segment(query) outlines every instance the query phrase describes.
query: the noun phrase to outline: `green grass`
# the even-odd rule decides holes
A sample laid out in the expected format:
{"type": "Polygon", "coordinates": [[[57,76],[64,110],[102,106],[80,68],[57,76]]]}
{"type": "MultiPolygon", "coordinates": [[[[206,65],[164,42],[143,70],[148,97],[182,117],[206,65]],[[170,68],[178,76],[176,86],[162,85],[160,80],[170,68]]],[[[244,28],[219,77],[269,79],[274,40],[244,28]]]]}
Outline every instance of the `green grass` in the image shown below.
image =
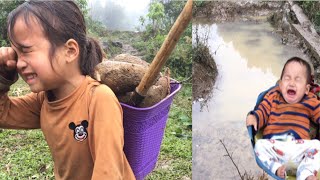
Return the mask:
{"type": "MultiPolygon", "coordinates": [[[[13,179],[54,179],[53,170],[53,163],[49,149],[41,130],[15,130],[1,129],[0,134],[0,179],[6,179],[10,180],[13,179]]],[[[20,78],[15,84],[10,87],[9,96],[21,96],[25,94],[30,92],[28,85],[20,78]]]]}
{"type": "Polygon", "coordinates": [[[28,179],[32,178],[39,179],[41,176],[41,179],[54,179],[53,172],[53,162],[50,154],[49,149],[41,131],[39,130],[4,130],[0,133],[1,145],[0,152],[1,150],[0,163],[1,168],[0,175],[0,179],[28,179]]]}
{"type": "MultiPolygon", "coordinates": [[[[146,179],[152,180],[165,179],[191,179],[192,153],[191,108],[191,85],[185,85],[176,96],[173,104],[172,104],[159,157],[156,167],[153,172],[148,175],[146,179]]],[[[53,170],[53,163],[50,152],[41,130],[12,130],[2,129],[0,132],[0,179],[6,180],[17,179],[54,179],[53,170]]],[[[29,88],[21,79],[12,86],[9,95],[15,96],[22,95],[29,92],[29,88]]]]}
{"type": "Polygon", "coordinates": [[[192,139],[191,110],[192,112],[191,94],[192,92],[191,85],[184,85],[183,87],[176,97],[175,96],[174,102],[171,106],[170,112],[166,127],[164,138],[161,147],[161,149],[157,165],[153,172],[148,175],[146,179],[150,180],[167,179],[191,179],[192,165],[192,139]]]}
{"type": "Polygon", "coordinates": [[[31,92],[29,86],[23,81],[21,77],[19,77],[18,81],[10,87],[10,91],[8,93],[9,96],[21,96],[26,94],[30,92],[31,92]]]}

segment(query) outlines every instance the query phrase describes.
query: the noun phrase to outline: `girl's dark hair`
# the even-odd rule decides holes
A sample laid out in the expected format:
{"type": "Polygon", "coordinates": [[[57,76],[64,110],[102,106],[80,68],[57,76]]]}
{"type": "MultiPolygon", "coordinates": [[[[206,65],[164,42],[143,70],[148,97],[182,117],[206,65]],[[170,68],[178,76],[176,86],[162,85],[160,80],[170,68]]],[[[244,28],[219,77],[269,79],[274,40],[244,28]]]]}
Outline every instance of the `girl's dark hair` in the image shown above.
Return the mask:
{"type": "Polygon", "coordinates": [[[283,68],[282,71],[280,79],[282,79],[287,63],[288,65],[291,62],[297,62],[306,67],[306,74],[307,80],[307,84],[310,84],[311,82],[312,76],[311,71],[312,73],[311,68],[311,67],[309,63],[305,60],[301,58],[297,57],[290,57],[292,58],[288,59],[283,68]]]}
{"type": "Polygon", "coordinates": [[[84,75],[89,75],[94,78],[94,67],[103,60],[104,54],[98,42],[92,38],[87,37],[84,16],[75,2],[70,0],[62,1],[36,1],[30,0],[25,2],[19,6],[9,14],[7,24],[8,36],[12,44],[17,47],[13,33],[13,28],[18,17],[23,17],[27,26],[29,26],[30,17],[35,17],[40,25],[41,25],[44,33],[51,44],[51,47],[49,57],[54,57],[54,54],[57,47],[64,44],[70,39],[74,39],[78,43],[80,51],[80,62],[79,62],[81,73],[84,75]]]}

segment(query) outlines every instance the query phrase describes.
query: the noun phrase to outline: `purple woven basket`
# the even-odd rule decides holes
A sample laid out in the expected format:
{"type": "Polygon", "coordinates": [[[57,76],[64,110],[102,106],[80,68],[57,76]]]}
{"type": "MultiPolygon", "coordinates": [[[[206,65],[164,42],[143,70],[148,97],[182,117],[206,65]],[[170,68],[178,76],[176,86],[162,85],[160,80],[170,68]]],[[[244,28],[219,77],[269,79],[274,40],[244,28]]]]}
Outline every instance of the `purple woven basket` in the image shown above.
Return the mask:
{"type": "Polygon", "coordinates": [[[170,108],[175,94],[180,90],[181,86],[178,82],[172,81],[170,85],[170,95],[158,103],[153,106],[146,108],[138,108],[121,103],[123,109],[123,113],[124,135],[124,151],[137,180],[141,180],[154,169],[158,158],[165,128],[170,108]]]}

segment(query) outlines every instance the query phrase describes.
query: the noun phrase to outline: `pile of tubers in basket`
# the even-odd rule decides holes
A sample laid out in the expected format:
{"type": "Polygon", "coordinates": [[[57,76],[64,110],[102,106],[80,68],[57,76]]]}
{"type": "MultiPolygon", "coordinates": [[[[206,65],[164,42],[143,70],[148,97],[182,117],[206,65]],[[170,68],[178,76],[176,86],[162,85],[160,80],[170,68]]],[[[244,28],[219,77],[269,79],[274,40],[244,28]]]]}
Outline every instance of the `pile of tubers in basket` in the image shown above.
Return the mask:
{"type": "MultiPolygon", "coordinates": [[[[119,101],[123,103],[131,105],[130,101],[131,95],[135,89],[139,84],[142,78],[148,69],[149,63],[135,56],[130,55],[126,54],[121,54],[113,58],[107,60],[105,59],[95,67],[95,79],[106,85],[111,88],[116,95],[119,101]]],[[[160,101],[170,94],[170,73],[168,68],[163,75],[160,73],[155,83],[149,89],[146,96],[137,106],[143,108],[152,106],[160,101]]]]}

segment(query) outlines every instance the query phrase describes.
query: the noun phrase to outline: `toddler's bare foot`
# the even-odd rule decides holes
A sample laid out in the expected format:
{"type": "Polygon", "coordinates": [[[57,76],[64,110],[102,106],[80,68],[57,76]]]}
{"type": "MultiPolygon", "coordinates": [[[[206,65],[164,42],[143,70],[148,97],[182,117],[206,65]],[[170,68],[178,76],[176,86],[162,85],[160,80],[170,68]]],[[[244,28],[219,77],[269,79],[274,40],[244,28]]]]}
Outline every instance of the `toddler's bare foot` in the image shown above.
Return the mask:
{"type": "Polygon", "coordinates": [[[318,180],[317,177],[312,175],[313,176],[309,176],[305,179],[308,180],[318,180]]]}
{"type": "Polygon", "coordinates": [[[285,178],[285,166],[283,165],[279,167],[276,172],[276,175],[281,178],[285,178]]]}

